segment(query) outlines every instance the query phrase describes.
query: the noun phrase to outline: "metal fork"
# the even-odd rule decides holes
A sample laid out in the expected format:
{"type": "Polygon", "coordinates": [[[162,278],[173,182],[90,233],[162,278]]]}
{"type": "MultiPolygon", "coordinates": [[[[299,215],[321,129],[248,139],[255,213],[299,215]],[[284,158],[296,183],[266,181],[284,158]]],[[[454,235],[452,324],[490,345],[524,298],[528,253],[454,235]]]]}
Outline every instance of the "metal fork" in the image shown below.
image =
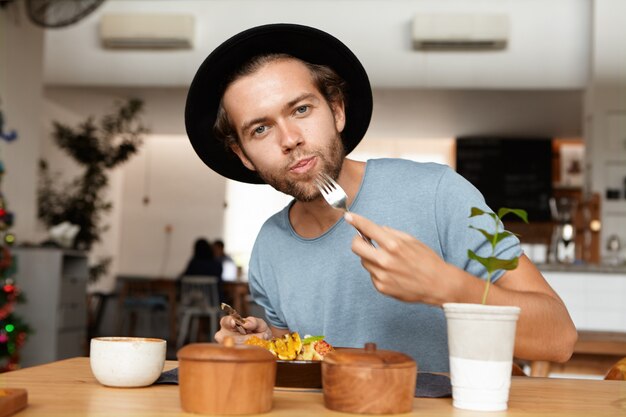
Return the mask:
{"type": "Polygon", "coordinates": [[[245,319],[241,317],[239,313],[235,309],[229,305],[225,303],[221,303],[220,307],[223,310],[234,319],[235,325],[236,330],[240,333],[244,335],[247,333],[243,325],[245,323],[245,319]]]}
{"type": "MultiPolygon", "coordinates": [[[[324,172],[320,172],[318,176],[314,180],[317,187],[328,204],[336,209],[342,210],[345,212],[349,212],[347,205],[347,195],[338,183],[324,172]]],[[[370,238],[364,235],[362,232],[355,228],[360,237],[372,246],[375,247],[370,238]]]]}

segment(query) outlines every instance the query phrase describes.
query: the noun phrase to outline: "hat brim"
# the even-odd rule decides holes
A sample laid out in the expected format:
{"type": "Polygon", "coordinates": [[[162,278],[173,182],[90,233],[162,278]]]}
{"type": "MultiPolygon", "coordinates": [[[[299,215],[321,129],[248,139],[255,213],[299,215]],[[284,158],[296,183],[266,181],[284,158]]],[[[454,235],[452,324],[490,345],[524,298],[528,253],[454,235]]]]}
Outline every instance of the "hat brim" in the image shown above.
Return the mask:
{"type": "Polygon", "coordinates": [[[285,53],[310,63],[330,66],[348,85],[347,101],[345,104],[346,122],[342,135],[346,155],[353,150],[365,135],[371,119],[373,101],[371,88],[366,71],[355,55],[339,40],[327,33],[311,27],[292,24],[270,24],[249,29],[230,38],[215,49],[200,66],[190,86],[187,98],[185,112],[185,123],[188,136],[195,151],[204,163],[218,173],[228,178],[242,182],[259,184],[264,182],[255,172],[246,168],[232,151],[225,149],[223,142],[215,137],[213,129],[224,88],[223,81],[254,56],[272,53],[285,53]]]}

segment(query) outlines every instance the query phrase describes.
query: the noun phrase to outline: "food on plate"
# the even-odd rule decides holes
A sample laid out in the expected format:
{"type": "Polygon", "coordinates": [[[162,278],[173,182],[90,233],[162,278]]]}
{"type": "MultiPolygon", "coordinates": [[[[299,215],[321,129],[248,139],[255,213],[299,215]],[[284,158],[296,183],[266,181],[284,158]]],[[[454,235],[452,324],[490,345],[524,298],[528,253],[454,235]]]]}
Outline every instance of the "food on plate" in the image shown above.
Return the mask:
{"type": "Polygon", "coordinates": [[[248,338],[244,344],[258,346],[267,349],[279,359],[284,360],[322,360],[326,354],[334,349],[329,343],[325,341],[323,336],[306,336],[302,340],[298,332],[295,332],[286,334],[281,337],[275,337],[269,340],[265,340],[255,336],[248,338]]]}

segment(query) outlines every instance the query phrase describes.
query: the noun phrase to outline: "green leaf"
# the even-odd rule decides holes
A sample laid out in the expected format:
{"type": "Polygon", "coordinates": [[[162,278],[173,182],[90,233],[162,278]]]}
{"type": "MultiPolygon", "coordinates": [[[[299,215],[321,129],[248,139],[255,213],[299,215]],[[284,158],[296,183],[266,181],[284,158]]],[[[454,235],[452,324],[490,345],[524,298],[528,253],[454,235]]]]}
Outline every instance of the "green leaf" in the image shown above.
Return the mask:
{"type": "Polygon", "coordinates": [[[313,342],[320,341],[324,339],[324,336],[308,336],[302,340],[302,344],[304,345],[309,344],[313,342]]]}
{"type": "Polygon", "coordinates": [[[471,210],[470,218],[473,217],[481,215],[486,213],[484,211],[476,207],[472,207],[471,210]]]}
{"type": "Polygon", "coordinates": [[[517,236],[516,234],[505,230],[499,233],[496,240],[496,244],[503,240],[504,239],[510,236],[517,236]]]}
{"type": "Polygon", "coordinates": [[[470,225],[469,227],[472,229],[476,230],[483,234],[484,237],[490,242],[492,242],[494,238],[494,236],[495,235],[491,234],[485,230],[480,228],[476,228],[476,227],[470,225]]]}
{"type": "Polygon", "coordinates": [[[479,216],[485,214],[487,214],[491,216],[491,217],[495,219],[496,218],[496,214],[495,213],[483,211],[483,210],[476,207],[472,207],[471,210],[470,218],[473,217],[479,216]]]}
{"type": "Polygon", "coordinates": [[[490,233],[483,229],[474,227],[475,226],[468,226],[472,229],[476,230],[483,234],[483,235],[492,245],[493,246],[497,245],[499,242],[506,238],[510,236],[517,235],[513,233],[505,230],[506,231],[499,232],[495,238],[495,245],[494,244],[494,235],[490,233]]]}
{"type": "Polygon", "coordinates": [[[480,263],[490,272],[490,267],[488,259],[486,258],[481,257],[475,254],[472,250],[468,250],[468,257],[473,260],[477,261],[480,263]]]}
{"type": "Polygon", "coordinates": [[[489,258],[491,261],[494,268],[493,270],[503,269],[506,270],[514,270],[518,265],[518,258],[508,259],[501,259],[497,258],[493,257],[495,258],[489,258]]]}
{"type": "Polygon", "coordinates": [[[482,264],[487,270],[490,274],[497,270],[501,269],[508,270],[512,270],[516,268],[518,264],[518,258],[514,258],[509,260],[492,257],[485,258],[477,255],[472,251],[468,249],[468,257],[482,264]]]}
{"type": "Polygon", "coordinates": [[[514,214],[526,223],[528,223],[528,218],[527,213],[526,211],[522,209],[500,208],[497,215],[501,219],[505,216],[510,213],[514,214]]]}

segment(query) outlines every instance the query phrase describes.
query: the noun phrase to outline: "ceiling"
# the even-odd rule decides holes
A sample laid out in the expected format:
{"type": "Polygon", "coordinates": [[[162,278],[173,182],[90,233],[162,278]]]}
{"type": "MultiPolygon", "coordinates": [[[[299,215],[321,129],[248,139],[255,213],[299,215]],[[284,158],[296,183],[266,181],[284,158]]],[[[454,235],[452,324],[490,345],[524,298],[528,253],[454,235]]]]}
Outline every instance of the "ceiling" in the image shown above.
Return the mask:
{"type": "Polygon", "coordinates": [[[275,22],[289,22],[315,26],[332,34],[348,45],[363,62],[375,88],[461,88],[484,89],[584,89],[589,78],[589,60],[591,47],[590,4],[588,0],[415,0],[318,0],[314,1],[294,0],[201,0],[190,1],[108,0],[95,12],[71,27],[46,30],[44,81],[48,85],[93,86],[142,86],[187,87],[197,68],[210,51],[227,38],[248,27],[275,22]],[[459,52],[434,52],[414,51],[411,46],[411,23],[415,13],[502,13],[510,17],[509,43],[506,49],[499,51],[459,52]],[[102,48],[98,34],[98,25],[102,14],[111,13],[188,13],[195,17],[195,48],[186,50],[112,50],[102,48]]]}

